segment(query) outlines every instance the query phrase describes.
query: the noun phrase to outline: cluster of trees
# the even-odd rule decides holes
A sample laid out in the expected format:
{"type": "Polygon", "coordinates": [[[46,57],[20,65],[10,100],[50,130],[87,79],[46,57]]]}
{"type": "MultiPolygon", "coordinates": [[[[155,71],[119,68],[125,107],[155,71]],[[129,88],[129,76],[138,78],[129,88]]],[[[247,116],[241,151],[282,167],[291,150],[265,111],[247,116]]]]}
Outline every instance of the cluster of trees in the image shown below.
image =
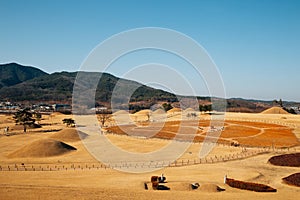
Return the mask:
{"type": "Polygon", "coordinates": [[[283,105],[283,103],[282,99],[276,100],[277,99],[273,100],[273,106],[279,106],[289,113],[293,114],[297,114],[295,110],[291,108],[288,108],[283,105]]]}
{"type": "Polygon", "coordinates": [[[202,112],[212,111],[212,105],[210,104],[206,105],[199,105],[199,111],[202,112]]]}
{"type": "Polygon", "coordinates": [[[31,112],[29,108],[25,108],[27,109],[20,110],[14,114],[13,119],[14,119],[16,124],[18,124],[23,125],[24,133],[26,132],[28,126],[29,127],[40,127],[39,122],[41,120],[42,116],[41,114],[37,112],[31,112]],[[38,123],[39,124],[35,124],[36,120],[38,123]]]}
{"type": "Polygon", "coordinates": [[[129,110],[133,113],[137,112],[141,110],[148,109],[154,104],[152,103],[144,103],[142,104],[129,104],[129,110]]]}
{"type": "Polygon", "coordinates": [[[291,108],[290,109],[285,107],[283,109],[287,111],[289,113],[293,114],[297,114],[295,110],[291,108]]]}
{"type": "Polygon", "coordinates": [[[278,106],[283,107],[283,103],[282,99],[276,100],[277,99],[273,100],[273,106],[278,106]]]}
{"type": "Polygon", "coordinates": [[[162,106],[165,111],[167,111],[173,108],[170,103],[164,103],[162,106]]]}
{"type": "MultiPolygon", "coordinates": [[[[14,118],[16,124],[24,125],[23,126],[24,133],[26,133],[28,127],[32,127],[37,128],[41,127],[40,122],[40,121],[42,118],[42,117],[41,113],[32,111],[28,108],[26,108],[16,112],[13,117],[13,120],[14,118]],[[36,123],[37,121],[37,125],[36,123]]],[[[66,118],[62,120],[64,124],[65,124],[68,126],[75,126],[75,121],[71,118],[66,118]]]]}

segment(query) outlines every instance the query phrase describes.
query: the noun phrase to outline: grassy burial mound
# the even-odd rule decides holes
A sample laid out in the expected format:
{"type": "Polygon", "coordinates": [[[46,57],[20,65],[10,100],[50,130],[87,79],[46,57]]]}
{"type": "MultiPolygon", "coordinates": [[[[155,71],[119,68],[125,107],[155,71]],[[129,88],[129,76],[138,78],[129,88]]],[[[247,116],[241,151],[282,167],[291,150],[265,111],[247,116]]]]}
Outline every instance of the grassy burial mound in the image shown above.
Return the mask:
{"type": "Polygon", "coordinates": [[[194,112],[196,111],[192,108],[188,108],[183,111],[185,113],[194,112]]]}
{"type": "Polygon", "coordinates": [[[263,112],[260,113],[264,114],[290,114],[282,108],[280,107],[275,107],[277,106],[273,107],[263,111],[263,112]]]}
{"type": "Polygon", "coordinates": [[[125,110],[119,110],[115,112],[114,111],[113,116],[124,115],[129,115],[129,112],[125,110]]]}
{"type": "Polygon", "coordinates": [[[76,150],[76,148],[67,144],[63,142],[52,139],[42,139],[33,142],[19,149],[8,155],[9,158],[24,157],[38,157],[36,158],[43,157],[57,156],[76,150]]]}
{"type": "Polygon", "coordinates": [[[297,173],[293,174],[284,178],[283,177],[283,181],[287,184],[300,187],[300,173],[297,173]]]}
{"type": "Polygon", "coordinates": [[[253,191],[258,192],[277,192],[277,190],[267,185],[255,183],[250,182],[246,182],[233,179],[227,178],[226,179],[226,184],[227,184],[231,187],[240,189],[253,191]]]}
{"type": "Polygon", "coordinates": [[[274,165],[281,166],[298,167],[300,167],[300,153],[294,153],[292,154],[287,154],[276,156],[271,157],[269,160],[270,163],[274,165]]]}
{"type": "Polygon", "coordinates": [[[141,110],[133,114],[138,115],[147,115],[151,113],[152,111],[149,109],[144,109],[146,110],[141,110]]]}
{"type": "Polygon", "coordinates": [[[173,108],[167,111],[168,114],[177,113],[183,111],[179,108],[173,108]]]}
{"type": "Polygon", "coordinates": [[[165,110],[158,108],[160,109],[156,109],[153,113],[155,115],[157,115],[166,114],[165,110]]]}
{"type": "Polygon", "coordinates": [[[84,139],[85,138],[88,136],[87,134],[77,130],[73,128],[67,128],[62,130],[58,132],[57,132],[50,136],[50,138],[56,139],[59,140],[66,142],[76,142],[81,140],[80,138],[84,139]]]}

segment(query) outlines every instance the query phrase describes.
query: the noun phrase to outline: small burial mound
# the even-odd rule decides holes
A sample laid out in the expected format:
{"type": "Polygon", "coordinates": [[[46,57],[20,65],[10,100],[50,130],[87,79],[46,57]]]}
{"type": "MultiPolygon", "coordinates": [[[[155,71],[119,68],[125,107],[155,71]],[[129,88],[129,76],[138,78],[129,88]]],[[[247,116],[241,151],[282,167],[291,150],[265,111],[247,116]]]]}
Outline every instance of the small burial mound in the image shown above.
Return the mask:
{"type": "Polygon", "coordinates": [[[67,144],[63,142],[51,139],[42,139],[33,142],[19,149],[8,155],[9,158],[24,157],[38,157],[36,158],[43,157],[57,156],[76,150],[76,148],[67,144]]]}
{"type": "Polygon", "coordinates": [[[166,112],[169,113],[181,112],[181,109],[179,108],[173,108],[169,110],[166,112]]]}
{"type": "Polygon", "coordinates": [[[290,114],[282,108],[280,107],[275,107],[277,106],[273,107],[272,107],[268,109],[263,111],[263,112],[260,113],[264,114],[290,114]]]}
{"type": "Polygon", "coordinates": [[[150,109],[144,109],[146,110],[141,110],[133,114],[138,115],[146,115],[152,112],[150,109]]]}
{"type": "Polygon", "coordinates": [[[274,165],[281,166],[298,167],[300,167],[300,153],[294,153],[292,154],[287,154],[276,156],[271,157],[269,160],[270,163],[274,165]]]}
{"type": "Polygon", "coordinates": [[[114,116],[121,115],[129,115],[129,112],[125,110],[120,110],[113,113],[114,116]]]}
{"type": "Polygon", "coordinates": [[[153,112],[154,115],[165,114],[166,112],[162,109],[158,109],[153,112]]]}
{"type": "Polygon", "coordinates": [[[50,136],[50,138],[51,138],[64,141],[65,142],[74,142],[82,140],[80,138],[84,139],[85,138],[88,136],[87,134],[77,130],[73,128],[67,128],[62,130],[58,132],[57,132],[50,136]]]}
{"type": "Polygon", "coordinates": [[[59,112],[54,112],[50,114],[52,115],[50,116],[60,116],[65,115],[59,112]]]}
{"type": "Polygon", "coordinates": [[[196,111],[192,108],[188,108],[184,110],[185,113],[194,112],[196,111]]]}
{"type": "Polygon", "coordinates": [[[300,173],[297,173],[293,174],[287,177],[283,178],[283,180],[286,184],[300,187],[300,173]]]}
{"type": "Polygon", "coordinates": [[[226,190],[222,188],[215,184],[209,183],[205,184],[201,184],[199,188],[200,191],[207,192],[219,192],[224,191],[226,190]]]}

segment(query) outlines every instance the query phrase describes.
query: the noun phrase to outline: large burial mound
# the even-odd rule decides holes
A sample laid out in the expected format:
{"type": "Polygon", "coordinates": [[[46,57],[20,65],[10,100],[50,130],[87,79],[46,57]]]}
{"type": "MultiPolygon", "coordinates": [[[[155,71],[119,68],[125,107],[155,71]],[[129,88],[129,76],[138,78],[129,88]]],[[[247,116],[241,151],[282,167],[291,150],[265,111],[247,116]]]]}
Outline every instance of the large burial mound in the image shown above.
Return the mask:
{"type": "Polygon", "coordinates": [[[283,178],[283,181],[288,184],[291,185],[297,186],[300,187],[300,173],[297,173],[293,174],[287,177],[283,178]]]}
{"type": "Polygon", "coordinates": [[[300,153],[294,153],[292,154],[287,154],[276,156],[271,157],[269,160],[270,163],[274,165],[281,166],[299,167],[300,167],[300,153]]]}
{"type": "Polygon", "coordinates": [[[8,155],[8,157],[12,158],[19,157],[45,157],[56,156],[61,155],[77,149],[63,142],[51,139],[42,139],[33,142],[19,149],[8,155]]]}
{"type": "Polygon", "coordinates": [[[65,142],[73,142],[80,141],[82,137],[82,139],[86,138],[88,136],[87,134],[77,130],[73,128],[66,128],[50,136],[50,138],[51,138],[64,141],[65,142]]]}
{"type": "Polygon", "coordinates": [[[263,111],[262,114],[290,114],[282,108],[280,107],[275,107],[277,106],[273,107],[263,111]]]}

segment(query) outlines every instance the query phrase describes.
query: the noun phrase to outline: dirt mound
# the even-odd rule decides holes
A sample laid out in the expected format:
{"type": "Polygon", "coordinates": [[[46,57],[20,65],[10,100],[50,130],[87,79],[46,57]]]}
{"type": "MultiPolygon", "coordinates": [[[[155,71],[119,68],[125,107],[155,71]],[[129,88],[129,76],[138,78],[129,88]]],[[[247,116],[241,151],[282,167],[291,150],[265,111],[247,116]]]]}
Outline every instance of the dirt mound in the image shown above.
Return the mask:
{"type": "Polygon", "coordinates": [[[287,177],[283,178],[283,181],[288,184],[291,185],[297,186],[300,187],[300,173],[297,173],[293,174],[287,177]]]}
{"type": "Polygon", "coordinates": [[[273,107],[263,111],[263,112],[260,113],[264,114],[290,114],[282,108],[280,107],[275,107],[277,106],[273,107]]]}
{"type": "Polygon", "coordinates": [[[56,116],[65,115],[59,112],[54,112],[50,114],[52,115],[50,116],[56,116]]]}
{"type": "Polygon", "coordinates": [[[50,138],[51,138],[64,141],[67,142],[75,142],[81,140],[80,138],[84,139],[85,138],[88,136],[87,134],[77,130],[73,128],[67,128],[62,130],[58,132],[57,132],[50,136],[50,138]]]}
{"type": "Polygon", "coordinates": [[[199,188],[199,190],[203,191],[204,192],[219,192],[224,191],[224,189],[219,187],[219,186],[215,184],[208,183],[206,184],[201,184],[199,188]]]}
{"type": "Polygon", "coordinates": [[[270,163],[274,165],[281,166],[299,167],[300,167],[300,153],[294,153],[292,154],[287,154],[276,156],[271,157],[269,160],[270,163]]]}
{"type": "Polygon", "coordinates": [[[146,115],[152,111],[148,109],[144,109],[146,110],[142,110],[135,113],[137,115],[146,115]]]}
{"type": "Polygon", "coordinates": [[[181,112],[181,109],[179,108],[173,108],[167,111],[169,113],[181,112]]]}
{"type": "Polygon", "coordinates": [[[158,109],[154,111],[153,114],[165,114],[166,112],[162,109],[158,109]]]}
{"type": "Polygon", "coordinates": [[[196,111],[192,108],[188,108],[183,111],[185,112],[194,112],[196,111]]]}
{"type": "Polygon", "coordinates": [[[9,158],[22,157],[45,157],[56,156],[61,155],[77,149],[63,142],[51,139],[42,139],[33,142],[19,149],[8,155],[9,158]]]}
{"type": "Polygon", "coordinates": [[[124,110],[120,110],[113,113],[114,116],[119,115],[128,115],[129,113],[129,112],[124,110]]]}

